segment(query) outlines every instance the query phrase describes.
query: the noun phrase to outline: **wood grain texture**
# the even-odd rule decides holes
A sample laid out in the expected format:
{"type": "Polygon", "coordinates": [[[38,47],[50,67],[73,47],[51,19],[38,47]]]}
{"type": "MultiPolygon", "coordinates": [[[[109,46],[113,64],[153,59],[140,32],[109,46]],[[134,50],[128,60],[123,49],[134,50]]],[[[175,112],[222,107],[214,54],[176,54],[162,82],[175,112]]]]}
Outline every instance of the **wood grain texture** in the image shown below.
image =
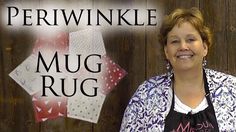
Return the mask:
{"type": "Polygon", "coordinates": [[[34,124],[34,117],[32,111],[31,97],[17,84],[7,75],[29,55],[29,52],[27,52],[31,47],[32,41],[28,38],[33,38],[28,34],[23,31],[19,31],[9,32],[3,29],[4,33],[0,35],[2,36],[3,40],[4,40],[1,46],[3,66],[3,72],[2,76],[4,79],[4,84],[6,85],[2,85],[1,90],[3,93],[1,102],[1,106],[3,102],[3,107],[1,113],[1,117],[3,117],[5,124],[1,125],[4,129],[2,130],[13,131],[19,131],[21,132],[29,130],[37,130],[37,124],[34,124]]]}
{"type": "Polygon", "coordinates": [[[157,0],[159,1],[151,0],[147,0],[147,8],[152,8],[157,9],[157,26],[155,27],[146,27],[146,35],[145,33],[146,41],[146,75],[147,73],[146,77],[147,79],[158,74],[164,73],[165,71],[165,58],[162,46],[161,45],[158,40],[159,29],[161,25],[162,19],[164,15],[163,15],[165,11],[162,10],[164,9],[163,7],[165,4],[165,0],[157,0]]]}
{"type": "Polygon", "coordinates": [[[227,51],[228,55],[228,72],[234,74],[232,75],[236,75],[236,8],[235,10],[236,1],[232,0],[229,0],[227,4],[228,8],[227,21],[228,19],[227,24],[227,33],[226,31],[227,35],[227,38],[228,52],[227,51]]]}
{"type": "Polygon", "coordinates": [[[214,39],[213,45],[210,49],[207,59],[208,61],[208,67],[221,71],[227,71],[228,67],[227,58],[228,60],[227,52],[228,46],[226,38],[226,29],[227,25],[226,21],[227,11],[227,1],[219,1],[221,0],[212,1],[206,0],[208,1],[201,1],[200,6],[200,8],[204,16],[205,20],[211,29],[213,30],[214,36],[213,41],[214,39]]]}

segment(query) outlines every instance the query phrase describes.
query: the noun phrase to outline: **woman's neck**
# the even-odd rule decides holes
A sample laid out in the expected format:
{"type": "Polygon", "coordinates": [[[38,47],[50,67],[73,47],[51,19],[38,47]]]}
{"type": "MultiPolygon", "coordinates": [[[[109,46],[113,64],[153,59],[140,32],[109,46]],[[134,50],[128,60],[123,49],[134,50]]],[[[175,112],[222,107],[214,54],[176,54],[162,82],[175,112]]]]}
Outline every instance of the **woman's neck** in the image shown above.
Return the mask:
{"type": "Polygon", "coordinates": [[[203,69],[201,68],[197,69],[199,70],[194,70],[178,71],[180,72],[175,71],[174,74],[174,81],[173,86],[174,84],[174,89],[175,93],[180,100],[185,104],[192,108],[194,108],[197,106],[198,106],[205,96],[204,82],[203,75],[203,69]]]}
{"type": "Polygon", "coordinates": [[[174,74],[174,86],[177,86],[175,87],[183,89],[188,90],[196,90],[202,88],[203,83],[204,85],[203,74],[203,70],[202,68],[198,68],[198,69],[191,70],[179,71],[175,71],[174,74]]]}

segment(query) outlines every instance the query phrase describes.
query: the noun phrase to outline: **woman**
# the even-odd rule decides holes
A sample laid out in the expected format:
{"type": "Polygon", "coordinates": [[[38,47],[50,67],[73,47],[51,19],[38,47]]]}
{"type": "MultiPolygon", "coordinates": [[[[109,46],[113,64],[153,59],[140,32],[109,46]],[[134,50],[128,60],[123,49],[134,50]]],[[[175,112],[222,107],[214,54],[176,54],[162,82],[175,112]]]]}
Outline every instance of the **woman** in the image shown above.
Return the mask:
{"type": "Polygon", "coordinates": [[[168,62],[167,65],[168,73],[163,75],[154,77],[144,82],[137,90],[130,101],[125,111],[120,131],[124,132],[151,131],[158,132],[167,131],[165,132],[174,131],[181,132],[210,131],[214,132],[221,131],[236,131],[236,78],[232,76],[209,69],[204,68],[206,62],[205,58],[212,43],[212,36],[209,28],[204,25],[204,21],[201,12],[195,8],[189,9],[176,9],[164,19],[160,32],[160,42],[164,47],[165,56],[168,62]]]}

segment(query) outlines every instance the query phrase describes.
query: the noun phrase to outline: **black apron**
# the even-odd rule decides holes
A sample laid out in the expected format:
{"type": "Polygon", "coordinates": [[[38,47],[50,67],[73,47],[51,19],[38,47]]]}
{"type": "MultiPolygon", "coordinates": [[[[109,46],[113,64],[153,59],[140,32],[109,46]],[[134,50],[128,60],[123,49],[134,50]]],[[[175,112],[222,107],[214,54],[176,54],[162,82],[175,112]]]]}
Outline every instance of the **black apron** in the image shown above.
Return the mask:
{"type": "Polygon", "coordinates": [[[165,125],[164,132],[219,132],[219,130],[217,122],[215,115],[215,112],[209,96],[209,89],[207,83],[205,72],[204,73],[204,86],[206,94],[206,98],[208,103],[208,107],[205,109],[197,113],[193,114],[190,112],[187,114],[181,113],[174,110],[175,99],[174,96],[174,88],[172,88],[173,92],[173,96],[171,108],[165,120],[165,125]]]}

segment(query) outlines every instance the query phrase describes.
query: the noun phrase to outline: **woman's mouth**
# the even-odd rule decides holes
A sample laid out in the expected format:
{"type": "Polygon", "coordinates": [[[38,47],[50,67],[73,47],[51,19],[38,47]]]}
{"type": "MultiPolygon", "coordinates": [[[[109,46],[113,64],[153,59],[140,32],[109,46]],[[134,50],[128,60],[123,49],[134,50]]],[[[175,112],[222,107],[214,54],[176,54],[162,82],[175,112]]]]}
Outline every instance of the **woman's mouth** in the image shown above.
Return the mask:
{"type": "Polygon", "coordinates": [[[192,55],[178,55],[177,58],[181,59],[185,59],[192,58],[194,56],[192,55]]]}

